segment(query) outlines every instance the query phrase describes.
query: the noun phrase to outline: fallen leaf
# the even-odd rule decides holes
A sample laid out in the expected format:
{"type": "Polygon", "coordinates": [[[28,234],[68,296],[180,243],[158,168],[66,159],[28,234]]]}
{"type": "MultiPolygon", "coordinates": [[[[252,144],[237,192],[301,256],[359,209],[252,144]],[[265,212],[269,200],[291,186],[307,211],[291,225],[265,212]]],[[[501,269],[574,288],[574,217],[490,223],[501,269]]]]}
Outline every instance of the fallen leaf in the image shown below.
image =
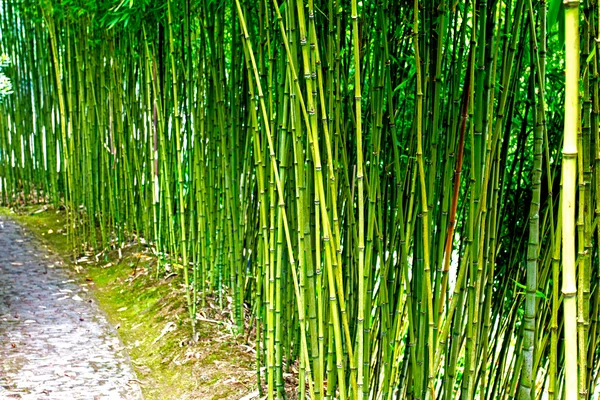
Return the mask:
{"type": "Polygon", "coordinates": [[[251,392],[245,396],[239,399],[240,400],[250,400],[255,399],[259,397],[259,392],[260,391],[256,390],[252,392],[251,392]]]}
{"type": "Polygon", "coordinates": [[[162,330],[160,335],[153,341],[153,345],[154,344],[168,333],[174,330],[175,330],[176,325],[175,323],[171,321],[172,322],[168,322],[162,330]]]}

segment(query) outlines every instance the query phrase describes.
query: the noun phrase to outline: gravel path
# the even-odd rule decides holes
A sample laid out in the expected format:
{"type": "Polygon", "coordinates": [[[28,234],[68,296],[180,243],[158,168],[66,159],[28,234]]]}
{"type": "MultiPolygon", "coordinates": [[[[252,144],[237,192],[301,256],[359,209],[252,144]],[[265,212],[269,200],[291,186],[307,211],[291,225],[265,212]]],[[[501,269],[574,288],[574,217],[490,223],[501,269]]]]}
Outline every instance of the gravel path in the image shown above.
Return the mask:
{"type": "Polygon", "coordinates": [[[126,352],[116,333],[86,290],[86,286],[69,271],[60,267],[60,260],[46,251],[43,247],[14,222],[0,216],[0,399],[53,399],[58,400],[143,399],[126,352]]]}

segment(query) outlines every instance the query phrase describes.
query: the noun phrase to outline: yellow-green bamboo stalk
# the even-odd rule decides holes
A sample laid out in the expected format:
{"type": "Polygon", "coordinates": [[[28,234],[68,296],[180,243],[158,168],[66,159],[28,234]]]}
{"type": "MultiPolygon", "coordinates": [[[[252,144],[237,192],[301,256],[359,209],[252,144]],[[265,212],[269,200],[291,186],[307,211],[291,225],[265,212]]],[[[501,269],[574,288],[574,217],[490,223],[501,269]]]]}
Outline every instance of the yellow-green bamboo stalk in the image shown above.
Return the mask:
{"type": "Polygon", "coordinates": [[[577,137],[579,129],[579,42],[579,0],[566,0],[565,5],[565,42],[566,46],[565,59],[565,113],[562,176],[563,189],[562,194],[562,237],[563,281],[562,289],[564,300],[565,386],[565,400],[575,400],[578,396],[578,372],[577,315],[577,301],[575,243],[576,174],[577,166],[577,137]]]}

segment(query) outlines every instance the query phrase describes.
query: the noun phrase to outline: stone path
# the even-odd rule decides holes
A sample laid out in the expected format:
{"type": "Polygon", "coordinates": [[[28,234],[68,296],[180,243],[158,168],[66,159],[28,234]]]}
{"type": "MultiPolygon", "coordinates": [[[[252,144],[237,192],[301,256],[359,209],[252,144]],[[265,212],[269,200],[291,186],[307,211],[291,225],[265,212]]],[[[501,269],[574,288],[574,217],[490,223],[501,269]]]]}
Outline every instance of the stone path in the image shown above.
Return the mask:
{"type": "Polygon", "coordinates": [[[73,274],[59,266],[61,261],[51,255],[16,224],[0,216],[0,399],[57,400],[143,399],[127,355],[116,333],[86,290],[85,285],[77,283],[73,274]]]}

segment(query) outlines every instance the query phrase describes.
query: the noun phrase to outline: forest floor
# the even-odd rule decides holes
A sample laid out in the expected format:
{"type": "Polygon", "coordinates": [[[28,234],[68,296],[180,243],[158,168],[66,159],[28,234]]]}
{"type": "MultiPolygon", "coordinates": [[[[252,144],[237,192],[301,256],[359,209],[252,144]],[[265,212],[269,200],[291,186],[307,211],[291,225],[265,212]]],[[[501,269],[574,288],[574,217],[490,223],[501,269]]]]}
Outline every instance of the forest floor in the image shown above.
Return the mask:
{"type": "Polygon", "coordinates": [[[256,380],[255,351],[242,336],[234,334],[230,313],[217,305],[218,299],[207,298],[204,307],[198,310],[200,320],[193,334],[180,277],[174,273],[156,276],[156,258],[149,249],[136,243],[131,243],[96,254],[87,254],[74,258],[65,231],[65,213],[45,206],[36,206],[21,207],[18,211],[0,209],[0,214],[21,224],[44,244],[48,250],[57,254],[64,262],[62,267],[73,271],[78,283],[86,286],[119,334],[129,354],[145,399],[211,399],[255,399],[259,398],[256,380]]]}

